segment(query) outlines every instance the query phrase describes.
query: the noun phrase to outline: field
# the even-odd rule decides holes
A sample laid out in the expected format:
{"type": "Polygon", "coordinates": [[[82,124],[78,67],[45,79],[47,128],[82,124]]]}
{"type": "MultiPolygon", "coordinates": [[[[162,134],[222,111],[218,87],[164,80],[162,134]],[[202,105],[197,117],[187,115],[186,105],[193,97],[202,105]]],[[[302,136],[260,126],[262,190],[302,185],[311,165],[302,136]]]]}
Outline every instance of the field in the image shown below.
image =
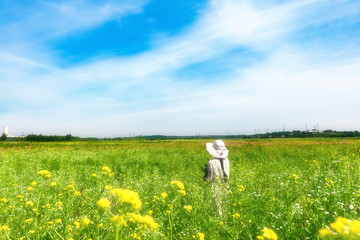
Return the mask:
{"type": "Polygon", "coordinates": [[[47,143],[7,142],[0,143],[0,239],[208,239],[359,239],[360,229],[359,215],[360,197],[360,139],[276,139],[272,140],[224,140],[230,152],[230,181],[224,185],[221,203],[223,212],[220,216],[210,184],[202,180],[204,165],[211,157],[205,149],[206,140],[142,141],[116,141],[47,143]]]}

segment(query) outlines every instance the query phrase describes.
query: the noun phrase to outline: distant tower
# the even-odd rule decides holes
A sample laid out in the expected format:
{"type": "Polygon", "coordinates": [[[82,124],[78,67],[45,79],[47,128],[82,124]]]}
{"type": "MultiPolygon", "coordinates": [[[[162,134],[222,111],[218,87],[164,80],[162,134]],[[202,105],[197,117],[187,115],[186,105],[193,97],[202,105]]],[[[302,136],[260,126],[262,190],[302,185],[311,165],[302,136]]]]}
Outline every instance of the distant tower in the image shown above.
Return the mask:
{"type": "Polygon", "coordinates": [[[3,134],[8,135],[8,127],[4,126],[6,127],[3,127],[3,134]]]}

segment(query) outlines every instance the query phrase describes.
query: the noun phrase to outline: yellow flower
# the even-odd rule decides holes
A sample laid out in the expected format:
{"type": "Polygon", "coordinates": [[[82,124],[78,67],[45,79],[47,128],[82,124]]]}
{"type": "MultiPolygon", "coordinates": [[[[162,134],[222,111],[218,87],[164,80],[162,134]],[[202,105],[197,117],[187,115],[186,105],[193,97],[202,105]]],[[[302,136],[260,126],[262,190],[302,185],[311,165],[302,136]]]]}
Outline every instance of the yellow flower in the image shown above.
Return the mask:
{"type": "Polygon", "coordinates": [[[349,233],[349,226],[351,223],[351,221],[350,220],[343,217],[338,217],[335,222],[330,224],[330,227],[335,231],[340,234],[349,233]]]}
{"type": "Polygon", "coordinates": [[[97,228],[100,229],[98,228],[103,228],[103,225],[105,224],[101,223],[99,224],[98,224],[97,228]]]}
{"type": "Polygon", "coordinates": [[[29,230],[30,235],[31,234],[34,234],[36,232],[33,230],[29,230]]]}
{"type": "Polygon", "coordinates": [[[178,192],[182,195],[186,195],[186,191],[184,190],[178,190],[178,192]]]}
{"type": "Polygon", "coordinates": [[[141,199],[140,201],[138,193],[130,190],[124,189],[113,189],[111,192],[112,195],[114,195],[117,201],[118,202],[131,204],[134,209],[138,209],[141,208],[142,204],[141,199]]]}
{"type": "Polygon", "coordinates": [[[76,228],[80,228],[80,223],[76,221],[75,223],[74,221],[74,224],[76,228]]]}
{"type": "Polygon", "coordinates": [[[26,204],[28,206],[33,206],[34,205],[33,202],[29,201],[27,201],[26,204]]]}
{"type": "Polygon", "coordinates": [[[197,232],[197,236],[199,240],[204,240],[204,234],[200,232],[198,234],[197,232]]]}
{"type": "Polygon", "coordinates": [[[43,176],[45,178],[50,178],[51,176],[51,175],[50,171],[46,170],[41,170],[43,171],[40,171],[36,174],[43,176]]]}
{"type": "Polygon", "coordinates": [[[29,191],[33,191],[35,189],[32,187],[28,187],[27,190],[29,191]]]}
{"type": "Polygon", "coordinates": [[[239,185],[238,187],[238,191],[240,191],[240,192],[245,190],[245,187],[243,185],[239,185]]]}
{"type": "Polygon", "coordinates": [[[351,225],[349,227],[350,233],[355,234],[359,236],[360,236],[360,221],[358,220],[351,220],[351,225]]]}
{"type": "Polygon", "coordinates": [[[37,184],[34,180],[31,184],[32,187],[36,186],[36,184],[37,184]]]}
{"type": "Polygon", "coordinates": [[[0,200],[4,203],[8,202],[8,199],[4,198],[3,198],[0,200]]]}
{"type": "Polygon", "coordinates": [[[161,196],[164,200],[168,195],[168,194],[164,192],[162,194],[161,192],[161,196]]]}
{"type": "Polygon", "coordinates": [[[127,226],[127,224],[123,216],[117,215],[109,219],[111,220],[111,221],[114,225],[127,226]]]}
{"type": "Polygon", "coordinates": [[[0,231],[10,231],[10,228],[6,225],[0,225],[0,231]]]}
{"type": "Polygon", "coordinates": [[[107,174],[111,172],[111,169],[107,166],[103,166],[102,168],[103,174],[107,174]]]}
{"type": "Polygon", "coordinates": [[[111,190],[113,188],[111,186],[107,185],[105,187],[106,190],[111,190]]]}
{"type": "Polygon", "coordinates": [[[84,217],[82,221],[82,225],[84,226],[88,226],[90,224],[90,220],[86,217],[84,217]]]}
{"type": "Polygon", "coordinates": [[[62,209],[62,202],[58,201],[60,202],[56,202],[55,205],[55,207],[58,207],[58,209],[62,209]]]}
{"type": "Polygon", "coordinates": [[[51,182],[51,186],[53,186],[53,187],[57,185],[57,183],[55,182],[51,182]]]}
{"type": "Polygon", "coordinates": [[[57,223],[61,223],[62,221],[62,219],[55,219],[56,224],[57,223]]]}
{"type": "Polygon", "coordinates": [[[152,215],[153,213],[153,211],[151,209],[149,212],[148,210],[148,215],[152,215]]]}
{"type": "Polygon", "coordinates": [[[95,172],[94,174],[93,172],[92,177],[96,177],[97,176],[95,172]]]}
{"type": "Polygon", "coordinates": [[[319,232],[319,237],[322,238],[329,236],[335,235],[334,234],[334,233],[328,229],[326,228],[322,229],[320,229],[319,232]]]}
{"type": "Polygon", "coordinates": [[[174,185],[174,184],[178,186],[177,187],[181,190],[184,190],[185,188],[184,189],[184,184],[182,182],[178,181],[171,181],[171,184],[174,185]]]}
{"type": "Polygon", "coordinates": [[[140,224],[141,224],[142,227],[153,230],[157,229],[159,226],[160,225],[156,223],[152,217],[148,215],[144,216],[139,215],[139,214],[130,213],[126,214],[130,217],[130,221],[132,222],[136,222],[140,224]]]}
{"type": "Polygon", "coordinates": [[[186,211],[190,213],[192,211],[192,207],[193,206],[188,205],[184,206],[184,208],[186,211]]]}
{"type": "Polygon", "coordinates": [[[106,210],[111,208],[110,206],[110,202],[109,200],[105,198],[101,198],[98,202],[97,200],[97,204],[101,209],[106,210]]]}
{"type": "Polygon", "coordinates": [[[261,240],[260,239],[272,240],[276,240],[278,239],[277,235],[273,230],[269,229],[263,229],[262,232],[262,236],[258,236],[257,239],[261,240]]]}
{"type": "Polygon", "coordinates": [[[25,223],[30,224],[33,220],[33,218],[28,218],[30,219],[26,219],[25,222],[25,223]]]}
{"type": "Polygon", "coordinates": [[[69,185],[68,185],[63,189],[65,190],[69,190],[67,189],[74,190],[75,190],[75,187],[71,184],[69,185]]]}
{"type": "Polygon", "coordinates": [[[81,196],[82,195],[80,191],[75,191],[74,194],[76,196],[81,196]]]}

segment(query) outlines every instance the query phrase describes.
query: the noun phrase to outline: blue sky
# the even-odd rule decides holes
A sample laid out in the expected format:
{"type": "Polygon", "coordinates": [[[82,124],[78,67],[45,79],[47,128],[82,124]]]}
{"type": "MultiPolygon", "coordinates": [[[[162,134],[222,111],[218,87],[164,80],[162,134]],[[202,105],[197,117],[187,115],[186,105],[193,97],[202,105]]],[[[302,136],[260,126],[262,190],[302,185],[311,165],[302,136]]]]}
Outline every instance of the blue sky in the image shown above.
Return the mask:
{"type": "Polygon", "coordinates": [[[277,131],[283,128],[304,130],[318,124],[321,129],[360,130],[360,2],[356,0],[306,0],[302,1],[268,0],[201,0],[193,1],[172,0],[36,1],[21,1],[1,0],[0,8],[0,126],[8,126],[10,134],[46,134],[107,137],[160,134],[172,135],[217,134],[245,134],[268,130],[277,131]]]}

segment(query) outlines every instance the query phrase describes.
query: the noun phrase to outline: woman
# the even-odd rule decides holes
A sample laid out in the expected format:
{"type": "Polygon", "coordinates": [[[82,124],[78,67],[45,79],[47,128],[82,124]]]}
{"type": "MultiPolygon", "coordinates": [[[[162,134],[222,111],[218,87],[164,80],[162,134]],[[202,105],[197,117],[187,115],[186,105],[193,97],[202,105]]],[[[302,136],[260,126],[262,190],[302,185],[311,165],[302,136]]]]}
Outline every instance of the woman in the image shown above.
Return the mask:
{"type": "Polygon", "coordinates": [[[227,157],[229,152],[225,147],[225,143],[221,140],[217,140],[213,143],[208,143],[206,144],[206,148],[207,150],[214,159],[211,160],[207,163],[205,171],[205,176],[202,178],[206,181],[211,180],[209,181],[214,182],[216,180],[224,181],[226,182],[229,178],[229,161],[227,157]]]}
{"type": "Polygon", "coordinates": [[[217,140],[213,143],[207,143],[206,148],[207,150],[213,158],[213,159],[209,161],[206,165],[205,172],[205,176],[202,178],[206,181],[210,181],[213,195],[212,204],[215,201],[216,206],[218,210],[219,216],[222,217],[223,208],[222,204],[222,200],[226,191],[224,183],[228,181],[229,177],[229,161],[227,157],[229,152],[226,148],[224,142],[220,140],[217,140]]]}

